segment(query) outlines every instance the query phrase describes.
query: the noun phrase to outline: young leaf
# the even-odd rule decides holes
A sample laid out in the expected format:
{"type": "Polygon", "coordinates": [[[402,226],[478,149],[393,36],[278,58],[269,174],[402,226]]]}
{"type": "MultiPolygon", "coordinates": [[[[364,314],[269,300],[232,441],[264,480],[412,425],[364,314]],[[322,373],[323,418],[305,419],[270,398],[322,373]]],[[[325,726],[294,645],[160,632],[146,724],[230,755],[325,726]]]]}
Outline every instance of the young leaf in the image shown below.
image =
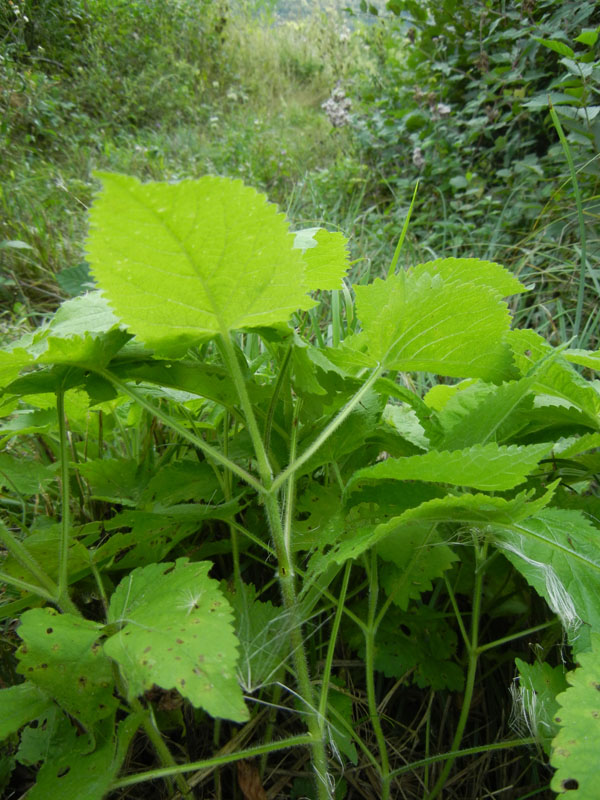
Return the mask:
{"type": "Polygon", "coordinates": [[[134,178],[104,173],[100,176],[104,189],[97,197],[91,212],[88,255],[93,275],[120,319],[146,344],[163,352],[182,355],[191,344],[235,329],[260,327],[286,322],[293,312],[315,305],[306,292],[319,286],[314,275],[308,276],[301,252],[295,248],[284,217],[260,194],[238,181],[211,176],[177,183],[141,183],[134,178]]]}
{"type": "Polygon", "coordinates": [[[231,609],[214,580],[208,578],[209,562],[190,563],[185,557],[174,563],[152,564],[135,570],[122,580],[111,598],[108,616],[108,622],[122,624],[121,629],[107,640],[104,646],[105,652],[119,664],[127,683],[130,696],[138,696],[155,684],[165,689],[176,689],[194,705],[203,708],[213,716],[238,721],[246,720],[248,715],[236,677],[238,658],[238,645],[233,629],[231,609]]]}
{"type": "Polygon", "coordinates": [[[478,377],[495,382],[505,376],[510,367],[510,356],[502,338],[510,326],[509,312],[502,297],[524,290],[523,286],[499,265],[475,259],[454,259],[450,258],[419,265],[406,272],[400,272],[384,281],[379,279],[367,286],[355,286],[358,316],[362,323],[363,333],[359,339],[366,344],[366,351],[372,363],[382,363],[386,368],[407,371],[428,371],[455,377],[478,377]]]}
{"type": "Polygon", "coordinates": [[[498,491],[511,489],[524,481],[542,457],[551,450],[551,444],[545,444],[525,446],[500,446],[491,442],[484,445],[474,445],[466,449],[449,452],[440,452],[432,450],[424,454],[395,459],[391,458],[355,472],[348,485],[347,490],[358,481],[390,479],[399,480],[418,480],[447,483],[490,491],[498,491]]]}
{"type": "Polygon", "coordinates": [[[17,652],[19,663],[17,670],[59,703],[63,709],[76,718],[88,728],[96,721],[110,715],[118,705],[118,701],[113,695],[113,677],[111,664],[104,654],[98,640],[101,634],[101,625],[69,614],[58,614],[53,608],[30,609],[23,614],[18,632],[24,643],[17,652]]]}
{"type": "Polygon", "coordinates": [[[257,599],[255,587],[251,584],[242,584],[233,592],[226,593],[234,611],[236,620],[236,633],[239,640],[241,653],[239,671],[240,681],[247,691],[253,691],[263,684],[274,680],[278,670],[284,663],[289,647],[289,616],[282,607],[275,606],[270,602],[257,599]]]}
{"type": "Polygon", "coordinates": [[[574,800],[595,800],[598,796],[598,775],[597,762],[600,737],[600,634],[592,633],[592,651],[578,654],[579,668],[567,674],[567,680],[571,687],[557,697],[559,709],[553,720],[562,727],[552,743],[553,752],[550,761],[557,770],[551,781],[551,788],[560,795],[566,795],[574,800]]]}
{"type": "Polygon", "coordinates": [[[553,719],[559,708],[556,696],[567,688],[565,669],[561,666],[553,667],[546,663],[540,663],[528,664],[517,658],[515,662],[520,676],[518,688],[515,694],[515,703],[519,706],[513,710],[517,721],[523,716],[527,731],[538,737],[547,753],[550,754],[550,743],[558,731],[558,725],[553,719]]]}

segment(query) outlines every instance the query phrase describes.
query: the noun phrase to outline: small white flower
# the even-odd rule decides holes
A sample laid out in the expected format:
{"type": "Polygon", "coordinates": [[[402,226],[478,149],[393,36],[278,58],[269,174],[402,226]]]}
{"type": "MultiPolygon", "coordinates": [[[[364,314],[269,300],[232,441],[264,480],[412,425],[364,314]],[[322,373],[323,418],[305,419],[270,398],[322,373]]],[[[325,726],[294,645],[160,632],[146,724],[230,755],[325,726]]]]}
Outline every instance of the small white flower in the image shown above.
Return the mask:
{"type": "Polygon", "coordinates": [[[420,169],[424,166],[425,162],[423,155],[422,149],[418,146],[413,149],[412,157],[412,161],[415,166],[420,169]]]}

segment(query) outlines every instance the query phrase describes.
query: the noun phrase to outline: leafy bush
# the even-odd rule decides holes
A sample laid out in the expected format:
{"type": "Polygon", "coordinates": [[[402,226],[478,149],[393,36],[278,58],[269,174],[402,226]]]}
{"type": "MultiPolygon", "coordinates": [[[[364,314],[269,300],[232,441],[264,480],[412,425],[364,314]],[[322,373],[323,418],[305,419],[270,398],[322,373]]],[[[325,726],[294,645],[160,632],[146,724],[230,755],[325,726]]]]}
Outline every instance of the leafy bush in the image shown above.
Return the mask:
{"type": "MultiPolygon", "coordinates": [[[[429,252],[477,253],[485,257],[502,257],[529,279],[538,281],[536,298],[551,318],[562,319],[570,304],[573,264],[570,257],[568,268],[556,272],[548,263],[565,259],[565,251],[557,252],[557,241],[571,247],[581,239],[567,163],[547,108],[551,98],[566,130],[583,198],[582,214],[587,225],[589,272],[594,273],[599,251],[593,223],[597,215],[599,122],[597,99],[599,69],[595,47],[600,19],[596,2],[567,3],[554,0],[495,8],[493,4],[474,2],[419,3],[408,0],[392,0],[386,4],[398,17],[364,29],[374,55],[378,56],[378,66],[356,89],[364,105],[356,119],[356,130],[372,169],[379,178],[376,197],[401,205],[419,179],[421,186],[411,228],[422,249],[429,252]],[[563,308],[556,304],[557,294],[563,301],[563,308]]],[[[591,315],[598,289],[588,274],[591,315]]],[[[397,225],[390,224],[390,238],[397,236],[397,225]]]]}
{"type": "MultiPolygon", "coordinates": [[[[0,351],[5,449],[0,460],[6,523],[0,526],[5,621],[21,618],[17,630],[7,625],[1,689],[5,776],[18,764],[36,774],[31,800],[57,795],[98,798],[156,778],[174,778],[182,795],[191,795],[184,774],[300,746],[310,747],[314,785],[293,788],[321,799],[345,796],[344,764],[376,774],[382,799],[395,794],[400,777],[412,773],[433,800],[444,787],[463,740],[477,745],[462,756],[542,743],[551,750],[560,790],[587,785],[596,762],[563,746],[563,735],[585,737],[596,722],[580,712],[598,661],[600,561],[595,520],[600,400],[596,385],[575,368],[598,368],[599,353],[552,347],[532,330],[512,330],[506,297],[523,293],[526,287],[499,264],[476,259],[435,259],[352,288],[342,282],[349,265],[344,237],[313,228],[290,233],[283,215],[241,182],[212,177],[176,183],[143,183],[121,175],[101,174],[103,188],[93,203],[87,249],[96,289],[65,302],[47,324],[0,351]],[[512,656],[520,654],[521,700],[530,734],[516,738],[493,729],[486,744],[477,698],[512,656]],[[205,757],[197,742],[212,717],[246,725],[217,756],[205,757]],[[143,735],[153,744],[160,767],[138,746],[139,772],[124,767],[129,747],[143,735]],[[430,696],[428,725],[411,726],[411,698],[419,702],[430,696]],[[544,660],[527,665],[527,643],[542,630],[544,660]],[[562,635],[582,666],[565,681],[562,635]],[[446,712],[454,692],[461,706],[449,732],[446,712]],[[533,718],[528,698],[541,687],[546,693],[533,718]],[[315,297],[327,298],[332,315],[323,321],[315,297]],[[411,747],[396,747],[402,729],[409,730],[411,747]],[[447,752],[432,753],[431,741],[445,743],[447,752]],[[272,735],[279,713],[281,738],[272,735]]],[[[524,771],[523,791],[542,788],[535,772],[524,771]]]]}

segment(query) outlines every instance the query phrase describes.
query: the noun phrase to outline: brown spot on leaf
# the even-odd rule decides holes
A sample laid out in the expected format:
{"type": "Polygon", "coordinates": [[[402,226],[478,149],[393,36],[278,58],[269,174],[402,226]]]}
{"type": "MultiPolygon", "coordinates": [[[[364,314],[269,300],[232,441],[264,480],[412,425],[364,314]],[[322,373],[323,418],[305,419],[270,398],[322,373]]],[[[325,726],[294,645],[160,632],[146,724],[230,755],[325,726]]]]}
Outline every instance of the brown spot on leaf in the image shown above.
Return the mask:
{"type": "Polygon", "coordinates": [[[48,634],[52,634],[53,633],[53,629],[50,627],[46,629],[46,633],[48,634]]]}
{"type": "Polygon", "coordinates": [[[150,652],[152,648],[150,647],[152,646],[147,646],[143,652],[146,653],[150,652]]]}
{"type": "Polygon", "coordinates": [[[561,788],[566,791],[570,791],[577,790],[579,787],[578,781],[574,779],[566,779],[561,781],[561,788]]]}
{"type": "Polygon", "coordinates": [[[179,638],[177,640],[176,638],[176,643],[179,644],[184,644],[184,640],[183,640],[179,638]]]}

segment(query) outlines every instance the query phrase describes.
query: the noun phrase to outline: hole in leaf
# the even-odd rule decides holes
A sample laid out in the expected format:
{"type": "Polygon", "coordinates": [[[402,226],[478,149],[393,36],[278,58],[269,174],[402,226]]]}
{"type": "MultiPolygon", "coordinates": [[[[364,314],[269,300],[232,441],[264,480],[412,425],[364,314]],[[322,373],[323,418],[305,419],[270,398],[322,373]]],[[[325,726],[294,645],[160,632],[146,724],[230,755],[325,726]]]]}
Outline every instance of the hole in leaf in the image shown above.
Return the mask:
{"type": "Polygon", "coordinates": [[[578,781],[574,779],[566,779],[561,782],[561,786],[563,790],[568,791],[577,790],[579,786],[578,781]]]}
{"type": "Polygon", "coordinates": [[[400,630],[405,636],[409,637],[411,632],[409,627],[403,624],[400,625],[400,630]]]}
{"type": "Polygon", "coordinates": [[[48,634],[52,634],[53,633],[53,629],[50,627],[46,629],[46,633],[48,634]]]}
{"type": "Polygon", "coordinates": [[[63,768],[57,773],[57,777],[59,778],[63,777],[68,774],[70,770],[70,766],[66,766],[68,767],[63,768]]]}

